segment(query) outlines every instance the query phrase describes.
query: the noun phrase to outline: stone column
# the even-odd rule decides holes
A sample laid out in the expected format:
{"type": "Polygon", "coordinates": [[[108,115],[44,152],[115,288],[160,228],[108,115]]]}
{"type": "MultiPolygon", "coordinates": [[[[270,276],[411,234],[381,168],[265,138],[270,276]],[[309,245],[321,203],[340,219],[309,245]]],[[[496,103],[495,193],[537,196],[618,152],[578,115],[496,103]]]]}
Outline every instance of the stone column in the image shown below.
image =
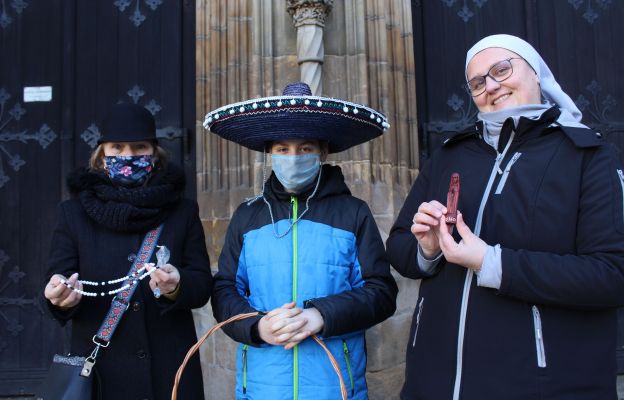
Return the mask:
{"type": "Polygon", "coordinates": [[[298,62],[300,66],[301,80],[309,85],[313,94],[318,95],[322,95],[322,66],[324,59],[324,55],[323,32],[325,20],[333,6],[333,0],[286,0],[288,13],[292,16],[294,24],[297,30],[297,50],[298,62]]]}

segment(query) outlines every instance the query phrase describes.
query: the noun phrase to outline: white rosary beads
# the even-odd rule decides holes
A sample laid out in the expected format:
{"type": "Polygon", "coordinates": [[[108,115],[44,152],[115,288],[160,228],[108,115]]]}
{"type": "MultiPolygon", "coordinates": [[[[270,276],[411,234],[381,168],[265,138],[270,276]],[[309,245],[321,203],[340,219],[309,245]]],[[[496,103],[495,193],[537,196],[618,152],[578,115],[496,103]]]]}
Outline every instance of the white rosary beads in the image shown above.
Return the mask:
{"type": "Polygon", "coordinates": [[[123,282],[128,280],[132,281],[116,289],[105,292],[90,292],[79,289],[71,285],[67,280],[63,279],[60,280],[61,283],[70,289],[84,296],[95,297],[100,296],[113,295],[122,291],[130,288],[135,285],[141,280],[150,275],[161,266],[153,266],[153,263],[146,263],[144,266],[129,276],[124,276],[124,277],[112,280],[99,282],[84,280],[77,281],[84,285],[97,286],[103,286],[123,282]],[[146,270],[147,266],[152,266],[153,268],[151,271],[140,274],[146,270]]]}
{"type": "MultiPolygon", "coordinates": [[[[86,280],[79,280],[78,282],[86,286],[105,286],[128,281],[129,282],[116,289],[105,292],[90,292],[79,289],[75,287],[65,279],[61,279],[60,283],[64,285],[68,288],[84,296],[92,297],[112,295],[133,287],[135,285],[141,280],[150,275],[155,271],[168,263],[170,256],[170,252],[166,246],[156,246],[160,249],[156,252],[157,264],[155,267],[153,263],[144,263],[142,267],[131,274],[123,277],[111,280],[98,282],[86,280]],[[145,272],[147,267],[152,267],[151,271],[145,272]]],[[[153,292],[155,297],[159,298],[161,294],[160,288],[157,285],[153,292]]]]}

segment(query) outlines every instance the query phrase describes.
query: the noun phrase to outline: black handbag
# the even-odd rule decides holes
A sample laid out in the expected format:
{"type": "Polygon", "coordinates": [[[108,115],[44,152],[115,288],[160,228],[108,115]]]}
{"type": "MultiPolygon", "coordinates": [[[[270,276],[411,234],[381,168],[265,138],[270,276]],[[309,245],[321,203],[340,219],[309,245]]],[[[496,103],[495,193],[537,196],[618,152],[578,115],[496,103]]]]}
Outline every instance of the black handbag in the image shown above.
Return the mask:
{"type": "Polygon", "coordinates": [[[142,265],[150,259],[163,226],[161,225],[146,234],[138,254],[134,261],[130,270],[127,275],[127,279],[122,285],[129,284],[129,288],[120,292],[113,298],[111,306],[98,331],[92,340],[96,346],[89,357],[54,355],[52,364],[39,393],[35,398],[39,400],[99,400],[101,396],[101,383],[95,367],[96,360],[99,349],[108,347],[112,336],[121,319],[128,307],[131,297],[138,286],[136,276],[142,265]]]}
{"type": "Polygon", "coordinates": [[[89,400],[101,398],[98,372],[93,367],[93,363],[85,358],[77,356],[64,356],[55,354],[52,363],[45,381],[41,389],[41,394],[36,397],[37,400],[89,400]]]}

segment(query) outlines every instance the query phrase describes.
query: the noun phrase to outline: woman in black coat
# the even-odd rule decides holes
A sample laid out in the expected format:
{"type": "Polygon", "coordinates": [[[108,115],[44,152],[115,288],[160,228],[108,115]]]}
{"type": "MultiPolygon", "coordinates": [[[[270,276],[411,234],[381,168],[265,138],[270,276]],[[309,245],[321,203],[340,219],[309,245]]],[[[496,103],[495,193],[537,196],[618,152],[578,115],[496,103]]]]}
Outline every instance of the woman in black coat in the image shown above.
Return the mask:
{"type": "MultiPolygon", "coordinates": [[[[197,202],[183,199],[184,173],[166,161],[166,152],[156,144],[154,118],[143,107],[125,104],[114,106],[104,125],[103,138],[91,157],[89,169],[77,171],[70,176],[69,183],[73,198],[60,204],[58,226],[53,235],[45,293],[51,313],[63,324],[72,320],[71,354],[87,357],[95,347],[92,340],[110,309],[113,296],[107,294],[124,283],[93,287],[89,282],[104,282],[127,276],[147,232],[162,224],[162,231],[156,243],[170,250],[170,260],[159,268],[148,267],[140,273],[152,272],[140,281],[107,347],[100,348],[95,367],[101,379],[102,399],[170,399],[175,373],[187,351],[197,341],[191,310],[205,304],[211,295],[212,279],[197,202]]],[[[178,394],[181,399],[203,399],[203,386],[199,362],[196,357],[186,368],[178,394]]],[[[149,261],[156,262],[156,250],[149,261]]]]}
{"type": "Polygon", "coordinates": [[[545,399],[556,400],[616,399],[616,308],[624,305],[624,174],[614,148],[599,135],[581,123],[582,115],[570,97],[563,91],[539,53],[528,42],[511,35],[492,35],[481,40],[467,52],[466,63],[466,87],[479,111],[475,128],[448,139],[425,163],[387,239],[387,251],[392,264],[403,276],[421,280],[406,356],[406,376],[400,399],[507,400],[545,399]],[[459,173],[461,184],[448,194],[454,174],[459,173]],[[447,201],[454,193],[458,194],[458,202],[447,201]],[[455,210],[454,222],[447,218],[455,210]]]}

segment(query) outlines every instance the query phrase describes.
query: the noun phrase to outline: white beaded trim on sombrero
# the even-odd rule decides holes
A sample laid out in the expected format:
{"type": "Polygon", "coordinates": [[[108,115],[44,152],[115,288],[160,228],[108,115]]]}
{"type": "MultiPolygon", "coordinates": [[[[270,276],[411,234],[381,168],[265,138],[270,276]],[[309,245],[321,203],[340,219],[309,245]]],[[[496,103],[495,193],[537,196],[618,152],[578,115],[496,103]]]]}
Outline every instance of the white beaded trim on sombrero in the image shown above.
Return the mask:
{"type": "Polygon", "coordinates": [[[237,114],[272,112],[283,107],[290,109],[306,109],[310,112],[317,112],[321,113],[328,112],[333,113],[340,111],[351,116],[356,115],[363,120],[365,119],[358,115],[362,112],[366,112],[370,121],[376,124],[385,130],[390,127],[387,118],[383,114],[363,105],[342,100],[324,97],[310,96],[284,95],[286,96],[276,96],[253,99],[227,105],[219,108],[206,114],[203,126],[207,129],[221,118],[237,114]]]}

